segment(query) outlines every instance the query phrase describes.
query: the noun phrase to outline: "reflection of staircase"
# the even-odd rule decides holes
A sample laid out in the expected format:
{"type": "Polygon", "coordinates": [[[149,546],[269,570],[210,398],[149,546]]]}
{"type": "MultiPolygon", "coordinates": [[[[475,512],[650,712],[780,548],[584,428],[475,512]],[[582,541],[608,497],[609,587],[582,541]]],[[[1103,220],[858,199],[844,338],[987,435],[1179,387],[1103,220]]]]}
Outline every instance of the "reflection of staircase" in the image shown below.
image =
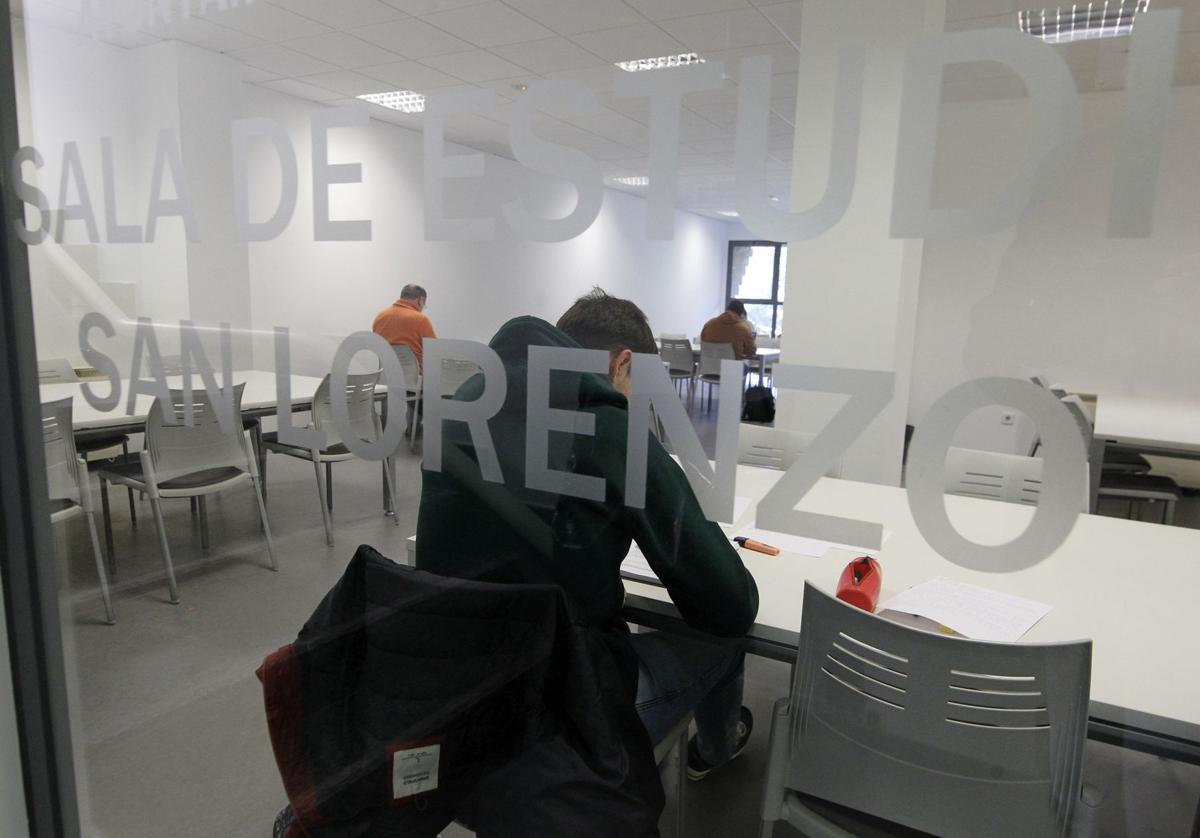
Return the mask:
{"type": "Polygon", "coordinates": [[[95,246],[64,246],[47,237],[41,244],[29,248],[29,254],[36,337],[39,357],[66,357],[78,366],[83,359],[79,348],[78,325],[83,316],[90,312],[99,312],[111,322],[116,332],[115,341],[106,343],[106,353],[121,358],[126,357],[131,349],[137,304],[135,283],[101,283],[95,277],[99,275],[98,250],[95,246]]]}

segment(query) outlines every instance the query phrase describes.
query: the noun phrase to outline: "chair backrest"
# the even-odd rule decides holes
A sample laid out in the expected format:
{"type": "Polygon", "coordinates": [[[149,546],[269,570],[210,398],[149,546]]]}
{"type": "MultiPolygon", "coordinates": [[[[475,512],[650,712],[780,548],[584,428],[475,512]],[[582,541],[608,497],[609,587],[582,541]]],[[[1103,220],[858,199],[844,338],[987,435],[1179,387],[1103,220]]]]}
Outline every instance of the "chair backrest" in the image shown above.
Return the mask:
{"type": "Polygon", "coordinates": [[[800,452],[807,448],[814,436],[784,429],[743,423],[739,425],[738,448],[738,463],[768,468],[783,469],[789,468],[800,452]]]}
{"type": "Polygon", "coordinates": [[[668,363],[671,372],[684,372],[690,374],[695,368],[693,347],[686,336],[668,337],[664,335],[661,340],[660,357],[668,363]]]}
{"type": "Polygon", "coordinates": [[[459,359],[444,358],[442,362],[442,381],[443,393],[448,397],[453,396],[462,385],[473,376],[481,372],[480,367],[473,362],[459,359]]]}
{"type": "Polygon", "coordinates": [[[65,358],[55,358],[51,359],[38,360],[39,384],[60,383],[78,382],[78,377],[69,361],[65,358]]]}
{"type": "Polygon", "coordinates": [[[1079,395],[1068,395],[1060,399],[1080,428],[1084,439],[1085,447],[1090,447],[1093,435],[1094,418],[1090,410],[1079,395]]]}
{"type": "Polygon", "coordinates": [[[686,333],[673,333],[661,332],[659,336],[660,341],[675,340],[682,340],[686,341],[687,337],[686,333]]]}
{"type": "Polygon", "coordinates": [[[48,497],[52,500],[64,499],[77,503],[81,503],[80,477],[72,424],[72,399],[70,397],[41,404],[43,439],[46,462],[48,490],[48,497]]]}
{"type": "Polygon", "coordinates": [[[731,343],[721,343],[706,341],[702,341],[699,371],[699,375],[720,375],[721,360],[735,360],[736,356],[731,343]]]}
{"type": "Polygon", "coordinates": [[[955,447],[948,450],[944,473],[945,479],[944,485],[946,493],[995,499],[1009,502],[1036,505],[1041,492],[1043,463],[1041,458],[955,447]]]}
{"type": "MultiPolygon", "coordinates": [[[[347,374],[344,397],[347,405],[350,426],[359,437],[369,442],[377,440],[382,432],[375,401],[375,392],[382,370],[377,370],[371,373],[347,374]]],[[[328,373],[318,386],[313,398],[312,409],[312,426],[324,435],[325,441],[323,449],[345,442],[335,423],[331,399],[331,377],[328,373]]]]}
{"type": "Polygon", "coordinates": [[[145,441],[157,482],[161,483],[172,478],[209,469],[232,467],[249,472],[249,453],[240,415],[240,408],[244,384],[236,384],[234,388],[235,422],[228,431],[221,426],[217,412],[204,389],[196,388],[192,393],[193,423],[190,427],[185,422],[183,390],[170,389],[172,408],[169,416],[163,409],[159,399],[154,399],[146,421],[145,441]]]}
{"type": "Polygon", "coordinates": [[[414,394],[420,389],[421,375],[420,366],[411,347],[400,344],[392,347],[404,373],[406,391],[410,394],[414,394]]]}
{"type": "Polygon", "coordinates": [[[784,786],[938,835],[1007,836],[1063,836],[1080,789],[1088,712],[1091,641],[1036,645],[971,641],[902,626],[843,603],[806,583],[798,655],[790,698],[790,721],[784,786]]]}

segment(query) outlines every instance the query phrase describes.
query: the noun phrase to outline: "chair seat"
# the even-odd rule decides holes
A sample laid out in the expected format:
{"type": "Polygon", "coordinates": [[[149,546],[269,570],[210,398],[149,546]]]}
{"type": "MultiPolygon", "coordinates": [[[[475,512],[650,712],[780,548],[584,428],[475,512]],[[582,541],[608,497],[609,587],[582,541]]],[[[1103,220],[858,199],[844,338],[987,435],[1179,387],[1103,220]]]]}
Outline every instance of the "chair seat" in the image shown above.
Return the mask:
{"type": "Polygon", "coordinates": [[[931,834],[912,828],[819,798],[792,790],[789,793],[792,798],[817,815],[860,838],[931,838],[931,834]]]}
{"type": "MultiPolygon", "coordinates": [[[[263,434],[263,445],[274,452],[311,460],[311,453],[309,449],[278,441],[278,432],[268,432],[263,434]]],[[[348,456],[352,454],[344,443],[339,443],[319,450],[318,455],[324,457],[335,457],[348,456]]]]}
{"type": "Polygon", "coordinates": [[[1170,500],[1178,500],[1181,496],[1181,492],[1174,480],[1163,476],[1139,474],[1103,473],[1101,479],[1099,490],[1101,495],[1120,495],[1125,497],[1170,500]]]}
{"type": "Polygon", "coordinates": [[[1143,473],[1149,471],[1151,467],[1150,462],[1136,450],[1110,445],[1105,448],[1102,468],[1106,471],[1114,471],[1143,473]]]}
{"type": "Polygon", "coordinates": [[[668,370],[671,379],[689,379],[693,377],[694,373],[689,371],[681,370],[668,370]]]}
{"type": "Polygon", "coordinates": [[[76,502],[69,499],[61,498],[50,499],[48,504],[51,517],[71,510],[79,506],[76,502]]]}
{"type": "MultiPolygon", "coordinates": [[[[161,491],[176,491],[203,488],[226,482],[247,474],[244,470],[231,466],[226,466],[201,470],[157,483],[161,491]]],[[[145,479],[140,458],[130,457],[101,469],[101,476],[112,481],[145,484],[145,479]]]]}

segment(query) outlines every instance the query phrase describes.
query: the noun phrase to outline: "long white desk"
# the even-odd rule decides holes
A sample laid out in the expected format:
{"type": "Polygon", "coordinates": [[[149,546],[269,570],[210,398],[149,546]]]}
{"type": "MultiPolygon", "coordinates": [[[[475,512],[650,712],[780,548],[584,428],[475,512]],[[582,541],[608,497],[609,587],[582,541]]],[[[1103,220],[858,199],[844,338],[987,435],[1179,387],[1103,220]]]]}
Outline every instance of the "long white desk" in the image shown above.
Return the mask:
{"type": "MultiPolygon", "coordinates": [[[[1043,601],[1053,608],[1024,638],[1028,643],[1092,638],[1093,650],[1089,736],[1200,764],[1200,665],[1196,664],[1200,632],[1200,576],[1200,531],[1090,515],[1081,515],[1069,538],[1050,558],[1029,569],[1011,573],[970,571],[940,557],[924,540],[913,521],[903,489],[824,477],[800,502],[798,509],[876,521],[893,532],[880,551],[884,598],[937,576],[1043,601]]],[[[801,620],[802,591],[806,580],[832,593],[842,568],[858,554],[833,548],[819,559],[785,552],[773,557],[746,550],[739,551],[758,586],[761,607],[750,637],[752,651],[783,661],[793,662],[801,620]]],[[[1018,534],[1034,514],[1032,507],[947,495],[948,512],[964,536],[980,543],[1002,543],[1018,534]]],[[[626,579],[626,617],[632,622],[669,630],[683,625],[664,588],[626,579]]],[[[737,495],[758,500],[778,479],[781,472],[738,466],[737,495]]],[[[753,507],[729,530],[733,536],[753,519],[753,507]]]]}
{"type": "MultiPolygon", "coordinates": [[[[98,411],[85,400],[81,387],[88,383],[96,393],[107,395],[110,389],[107,380],[99,379],[85,382],[43,384],[40,388],[40,398],[44,402],[73,397],[73,426],[77,431],[106,430],[141,431],[149,412],[154,397],[138,394],[132,412],[127,411],[129,380],[121,380],[121,402],[110,412],[98,411]]],[[[233,371],[234,384],[244,383],[241,408],[244,415],[258,415],[273,412],[277,404],[275,372],[253,370],[249,371],[233,371]]],[[[322,379],[308,376],[290,376],[292,408],[306,408],[311,406],[312,399],[322,379]]],[[[182,388],[181,376],[168,376],[167,381],[171,388],[182,388]]],[[[194,387],[202,392],[203,384],[199,376],[194,376],[194,387]]],[[[219,387],[223,383],[219,371],[216,378],[219,387]]]]}
{"type": "Polygon", "coordinates": [[[1094,427],[1096,438],[1136,447],[1142,450],[1192,458],[1200,458],[1200,402],[1195,401],[1145,398],[1115,395],[1101,395],[1097,397],[1094,427]]]}

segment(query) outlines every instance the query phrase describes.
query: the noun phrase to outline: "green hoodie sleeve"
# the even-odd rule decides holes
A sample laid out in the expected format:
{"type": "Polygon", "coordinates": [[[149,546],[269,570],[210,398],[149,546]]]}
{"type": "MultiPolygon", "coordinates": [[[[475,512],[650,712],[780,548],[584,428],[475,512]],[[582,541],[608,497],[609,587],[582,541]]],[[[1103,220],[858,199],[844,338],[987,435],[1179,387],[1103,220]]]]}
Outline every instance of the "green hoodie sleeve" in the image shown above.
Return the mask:
{"type": "Polygon", "coordinates": [[[644,509],[625,508],[633,537],[689,625],[712,634],[731,637],[746,634],[753,624],[758,608],[758,592],[752,576],[745,567],[728,537],[716,523],[707,520],[682,470],[657,440],[652,438],[648,450],[646,505],[644,509]]]}

